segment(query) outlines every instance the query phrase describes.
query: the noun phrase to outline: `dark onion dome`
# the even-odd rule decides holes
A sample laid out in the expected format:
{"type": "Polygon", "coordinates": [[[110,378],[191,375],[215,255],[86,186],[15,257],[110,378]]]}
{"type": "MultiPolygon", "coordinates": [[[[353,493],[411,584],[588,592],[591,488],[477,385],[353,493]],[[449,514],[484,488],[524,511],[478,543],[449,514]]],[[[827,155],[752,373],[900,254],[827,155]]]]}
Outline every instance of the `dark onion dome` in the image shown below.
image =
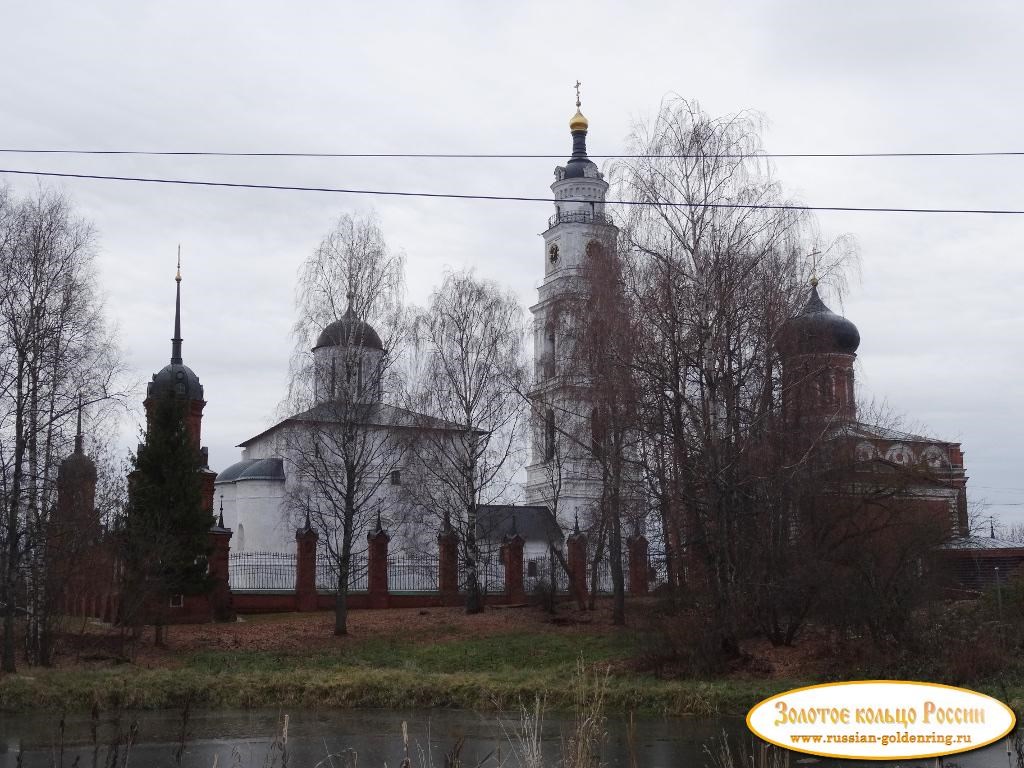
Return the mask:
{"type": "Polygon", "coordinates": [[[860,335],[857,327],[843,316],[833,313],[824,303],[818,294],[816,281],[812,281],[810,296],[803,310],[787,322],[782,334],[781,345],[784,351],[790,354],[854,354],[860,345],[860,335]]]}
{"type": "Polygon", "coordinates": [[[170,393],[178,398],[201,402],[204,398],[204,390],[196,374],[187,366],[182,363],[171,363],[153,376],[147,387],[147,398],[157,398],[170,393]]]}
{"type": "Polygon", "coordinates": [[[358,318],[350,306],[342,318],[329,324],[320,334],[313,349],[318,349],[322,347],[335,346],[343,347],[352,346],[384,351],[383,344],[379,336],[372,326],[358,318]]]}

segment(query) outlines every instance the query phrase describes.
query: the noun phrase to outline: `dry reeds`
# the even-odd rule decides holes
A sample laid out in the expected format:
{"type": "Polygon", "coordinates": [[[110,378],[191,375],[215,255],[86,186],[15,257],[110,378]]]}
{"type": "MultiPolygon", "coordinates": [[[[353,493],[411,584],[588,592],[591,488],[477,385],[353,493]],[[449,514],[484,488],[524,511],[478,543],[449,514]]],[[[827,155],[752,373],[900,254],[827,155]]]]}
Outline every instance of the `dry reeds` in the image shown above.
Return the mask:
{"type": "Polygon", "coordinates": [[[574,725],[573,732],[563,748],[563,768],[594,768],[601,765],[601,746],[607,736],[606,730],[605,705],[611,668],[606,668],[603,674],[590,674],[580,657],[573,680],[574,714],[574,725]]]}

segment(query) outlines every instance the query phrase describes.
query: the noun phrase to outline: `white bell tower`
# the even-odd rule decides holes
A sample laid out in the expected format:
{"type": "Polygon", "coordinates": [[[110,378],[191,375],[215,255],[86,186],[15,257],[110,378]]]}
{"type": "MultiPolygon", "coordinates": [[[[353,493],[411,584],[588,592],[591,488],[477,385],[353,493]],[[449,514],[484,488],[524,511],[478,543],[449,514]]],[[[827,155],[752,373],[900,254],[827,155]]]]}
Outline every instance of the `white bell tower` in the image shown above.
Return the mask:
{"type": "Polygon", "coordinates": [[[566,165],[556,167],[551,187],[555,202],[555,210],[543,235],[544,280],[538,290],[538,302],[530,308],[533,317],[535,385],[531,395],[533,406],[531,425],[532,443],[531,461],[527,469],[526,495],[528,503],[552,506],[564,528],[572,528],[576,516],[586,520],[601,498],[601,468],[590,457],[591,407],[580,399],[579,392],[560,365],[570,338],[559,311],[561,300],[577,289],[580,271],[588,248],[615,239],[618,230],[604,212],[608,184],[585,150],[589,123],[580,111],[579,86],[577,82],[577,110],[569,124],[573,142],[572,154],[566,165]]]}

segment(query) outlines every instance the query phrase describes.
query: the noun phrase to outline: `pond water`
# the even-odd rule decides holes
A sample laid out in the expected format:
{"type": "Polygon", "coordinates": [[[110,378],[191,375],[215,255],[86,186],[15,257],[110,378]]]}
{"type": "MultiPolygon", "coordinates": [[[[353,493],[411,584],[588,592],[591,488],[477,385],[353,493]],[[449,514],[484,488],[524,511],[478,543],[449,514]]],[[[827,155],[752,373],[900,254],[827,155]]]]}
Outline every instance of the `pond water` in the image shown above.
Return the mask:
{"type": "MultiPolygon", "coordinates": [[[[402,723],[408,724],[410,754],[414,766],[444,768],[446,755],[461,743],[462,766],[488,768],[499,765],[516,766],[514,741],[519,722],[507,717],[456,710],[375,711],[371,710],[290,711],[288,734],[289,767],[396,768],[403,758],[402,723]]],[[[639,768],[702,768],[713,764],[704,749],[728,733],[735,745],[750,743],[742,718],[637,719],[632,738],[627,718],[609,717],[601,759],[610,768],[628,768],[631,753],[636,755],[639,768]]],[[[187,737],[180,765],[192,768],[220,768],[264,766],[281,719],[277,710],[198,712],[191,713],[186,729],[187,737]]],[[[138,734],[126,765],[135,768],[175,767],[175,753],[180,742],[181,712],[163,711],[122,717],[119,723],[105,718],[100,726],[97,766],[105,766],[109,747],[119,731],[126,734],[132,722],[137,722],[138,734]]],[[[34,714],[0,717],[0,768],[44,768],[60,765],[59,715],[34,714]]],[[[94,749],[88,715],[68,715],[63,740],[63,767],[70,768],[78,757],[78,768],[93,766],[94,749]]],[[[543,750],[553,767],[572,728],[570,717],[546,712],[541,732],[543,750]]],[[[984,749],[947,758],[945,765],[966,768],[1000,768],[1009,764],[1003,741],[984,749]]],[[[792,767],[915,766],[935,768],[936,760],[890,762],[832,761],[794,753],[792,767]]],[[[126,755],[122,747],[118,767],[126,755]]]]}

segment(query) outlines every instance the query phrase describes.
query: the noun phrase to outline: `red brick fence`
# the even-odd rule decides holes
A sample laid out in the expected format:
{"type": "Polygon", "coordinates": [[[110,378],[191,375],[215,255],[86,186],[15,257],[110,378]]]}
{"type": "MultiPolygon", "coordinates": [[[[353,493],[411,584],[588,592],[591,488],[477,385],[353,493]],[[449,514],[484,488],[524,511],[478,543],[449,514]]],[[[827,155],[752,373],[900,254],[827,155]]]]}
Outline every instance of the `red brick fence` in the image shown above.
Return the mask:
{"type": "MultiPolygon", "coordinates": [[[[171,623],[196,623],[214,620],[230,620],[236,614],[324,610],[334,607],[336,584],[331,562],[318,561],[318,534],[309,525],[297,531],[295,553],[231,553],[230,548],[231,530],[217,527],[210,531],[212,550],[208,567],[213,586],[209,595],[173,599],[165,614],[171,623]]],[[[435,607],[463,603],[466,574],[459,557],[459,541],[453,532],[439,534],[437,554],[413,558],[389,554],[390,535],[379,527],[367,535],[367,550],[354,557],[350,569],[348,605],[353,608],[435,607]]],[[[539,579],[524,568],[524,540],[518,535],[504,537],[495,558],[478,564],[478,577],[488,605],[523,604],[539,579]]],[[[113,623],[120,614],[120,597],[114,588],[95,588],[79,589],[79,594],[66,596],[64,608],[69,615],[92,617],[113,623]]],[[[566,541],[568,574],[556,573],[558,590],[563,595],[582,598],[588,594],[588,564],[586,535],[574,532],[566,541]]],[[[649,592],[651,572],[647,540],[643,536],[627,539],[626,587],[630,595],[645,595],[649,592]]],[[[608,591],[607,575],[599,581],[599,591],[608,591]]]]}

